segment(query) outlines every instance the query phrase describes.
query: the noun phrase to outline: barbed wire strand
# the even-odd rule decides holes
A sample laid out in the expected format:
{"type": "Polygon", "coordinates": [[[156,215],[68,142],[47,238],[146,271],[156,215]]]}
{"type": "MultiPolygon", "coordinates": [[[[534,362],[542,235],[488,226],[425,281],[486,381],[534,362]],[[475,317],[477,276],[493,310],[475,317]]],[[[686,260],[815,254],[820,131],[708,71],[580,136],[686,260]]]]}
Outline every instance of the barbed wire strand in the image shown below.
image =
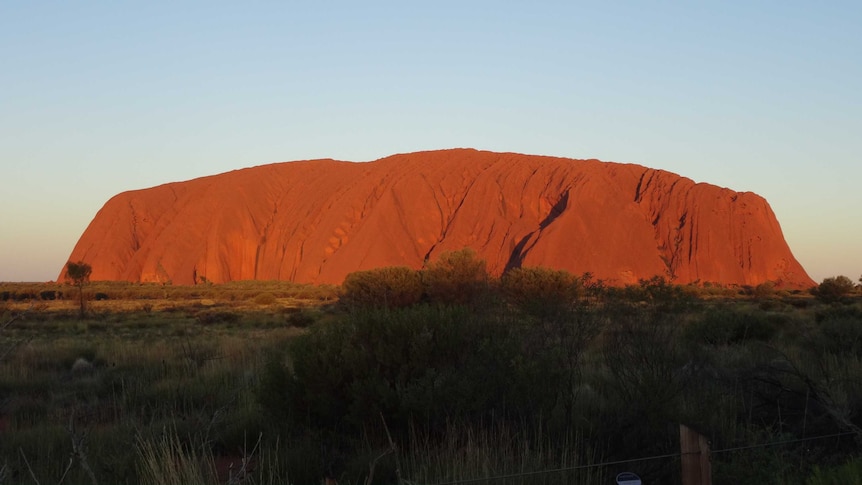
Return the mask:
{"type": "MultiPolygon", "coordinates": [[[[678,458],[684,455],[697,455],[701,452],[689,452],[685,453],[675,453],[622,460],[612,461],[558,468],[479,478],[472,478],[436,483],[432,485],[457,485],[481,482],[486,482],[547,474],[564,472],[644,461],[672,458],[678,458]]],[[[710,454],[722,453],[736,451],[797,443],[845,436],[857,434],[854,432],[843,432],[826,435],[765,443],[714,450],[710,450],[710,454]]]]}
{"type": "Polygon", "coordinates": [[[710,450],[710,454],[715,454],[727,452],[743,450],[773,446],[777,446],[786,444],[790,444],[821,439],[826,439],[857,434],[854,432],[842,432],[827,435],[789,440],[766,443],[762,444],[734,447],[714,450],[710,450]]]}

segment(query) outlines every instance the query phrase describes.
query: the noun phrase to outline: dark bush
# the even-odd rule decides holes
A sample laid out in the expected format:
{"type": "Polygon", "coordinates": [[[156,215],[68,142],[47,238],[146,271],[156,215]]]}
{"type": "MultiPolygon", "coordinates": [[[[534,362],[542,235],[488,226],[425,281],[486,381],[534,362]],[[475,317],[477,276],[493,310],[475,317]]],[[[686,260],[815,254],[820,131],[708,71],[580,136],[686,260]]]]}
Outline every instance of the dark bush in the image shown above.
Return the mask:
{"type": "Polygon", "coordinates": [[[476,252],[469,247],[462,250],[442,253],[438,260],[427,264],[421,273],[423,286],[426,294],[432,302],[455,304],[462,304],[475,301],[479,295],[487,292],[489,285],[489,276],[487,272],[485,261],[477,258],[476,252]]]}
{"type": "Polygon", "coordinates": [[[500,417],[529,409],[531,416],[549,412],[561,387],[560,374],[538,347],[538,354],[524,354],[522,327],[512,322],[503,325],[495,316],[477,315],[459,307],[417,305],[409,308],[358,311],[342,317],[341,321],[318,324],[292,342],[289,351],[292,372],[286,372],[283,365],[270,363],[260,391],[261,403],[273,415],[289,415],[298,422],[316,427],[346,427],[356,430],[367,424],[377,425],[382,412],[392,428],[404,431],[411,419],[430,426],[442,426],[449,420],[494,415],[500,417]],[[272,396],[284,396],[283,402],[272,396]]]}
{"type": "Polygon", "coordinates": [[[370,307],[383,306],[393,308],[409,306],[419,302],[423,292],[422,281],[418,271],[405,267],[385,267],[376,269],[355,272],[348,274],[342,285],[343,292],[341,300],[344,304],[361,307],[370,307]]]}
{"type": "Polygon", "coordinates": [[[819,346],[822,350],[836,354],[847,352],[859,355],[862,354],[862,321],[852,318],[837,318],[826,320],[820,325],[817,340],[819,346]]]}
{"type": "Polygon", "coordinates": [[[766,299],[774,297],[776,293],[775,283],[771,281],[767,281],[760,284],[753,288],[752,292],[754,297],[758,299],[766,299]]]}
{"type": "Polygon", "coordinates": [[[790,307],[780,300],[776,299],[761,299],[757,305],[759,309],[768,312],[780,312],[785,311],[792,310],[792,307],[790,307]]]}
{"type": "Polygon", "coordinates": [[[207,325],[219,323],[234,323],[238,321],[241,315],[233,312],[217,310],[199,311],[195,316],[200,324],[207,325]]]}
{"type": "Polygon", "coordinates": [[[277,300],[275,296],[270,292],[264,292],[255,296],[254,303],[258,305],[270,305],[274,304],[277,300]]]}
{"type": "Polygon", "coordinates": [[[291,421],[291,395],[288,391],[292,379],[283,355],[277,352],[273,352],[266,356],[264,366],[262,370],[259,384],[255,391],[255,396],[262,409],[264,409],[269,417],[274,419],[276,423],[284,425],[291,421]]]}
{"type": "Polygon", "coordinates": [[[807,485],[840,485],[852,483],[859,483],[862,472],[862,458],[854,457],[839,465],[827,466],[815,465],[811,471],[811,475],[806,482],[807,485]]]}
{"type": "MultiPolygon", "coordinates": [[[[700,367],[686,346],[679,345],[680,326],[663,311],[647,308],[621,312],[613,317],[602,336],[602,349],[601,356],[607,372],[596,384],[605,396],[605,407],[601,411],[598,432],[608,437],[608,446],[616,456],[633,456],[639,453],[650,454],[664,454],[678,449],[678,429],[667,425],[679,422],[684,398],[689,387],[701,379],[697,372],[700,367]]],[[[654,477],[651,483],[672,483],[667,471],[656,468],[648,473],[654,477]]]]}
{"type": "Polygon", "coordinates": [[[664,309],[669,311],[681,309],[691,304],[695,299],[695,295],[680,285],[675,284],[662,276],[655,276],[649,279],[640,279],[637,285],[628,285],[610,292],[611,296],[632,302],[644,302],[664,309]]]}
{"type": "Polygon", "coordinates": [[[818,324],[812,342],[820,352],[829,352],[834,354],[851,353],[862,356],[862,310],[856,307],[848,306],[836,306],[815,314],[815,320],[818,324]]]}
{"type": "Polygon", "coordinates": [[[583,293],[582,284],[579,278],[566,271],[536,267],[534,268],[515,268],[505,273],[501,279],[500,284],[503,293],[508,301],[532,313],[543,312],[554,307],[570,305],[583,293]]]}
{"type": "Polygon", "coordinates": [[[764,314],[759,312],[749,312],[726,308],[711,309],[698,320],[690,324],[686,329],[686,335],[689,339],[700,343],[718,346],[742,342],[750,340],[763,341],[769,341],[775,334],[778,326],[764,314]]]}
{"type": "Polygon", "coordinates": [[[862,325],[862,309],[855,306],[834,306],[830,307],[821,307],[815,314],[815,322],[822,323],[829,320],[842,319],[852,319],[858,322],[862,325]]]}
{"type": "Polygon", "coordinates": [[[288,325],[299,328],[304,328],[309,327],[315,323],[318,320],[319,316],[316,312],[298,308],[291,308],[286,311],[287,316],[286,321],[288,325]]]}
{"type": "Polygon", "coordinates": [[[837,276],[833,277],[825,278],[818,287],[812,288],[811,293],[820,300],[824,302],[830,303],[839,301],[843,298],[851,293],[855,289],[855,285],[851,279],[845,276],[837,276]]]}
{"type": "Polygon", "coordinates": [[[804,309],[810,307],[810,300],[796,297],[790,297],[784,299],[785,302],[795,308],[800,309],[804,309]]]}

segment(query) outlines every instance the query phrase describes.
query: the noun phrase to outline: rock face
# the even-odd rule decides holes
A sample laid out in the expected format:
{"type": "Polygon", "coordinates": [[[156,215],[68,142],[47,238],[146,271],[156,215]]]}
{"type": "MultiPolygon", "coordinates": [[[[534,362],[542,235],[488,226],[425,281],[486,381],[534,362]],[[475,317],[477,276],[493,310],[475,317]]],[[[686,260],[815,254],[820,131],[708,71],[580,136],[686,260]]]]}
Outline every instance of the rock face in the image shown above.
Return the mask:
{"type": "Polygon", "coordinates": [[[185,284],[252,279],[339,284],[349,272],[399,264],[418,268],[444,251],[474,248],[495,274],[516,266],[545,266],[580,274],[588,271],[611,284],[624,284],[658,275],[671,276],[681,283],[696,281],[746,285],[775,281],[786,287],[808,287],[814,283],[791,253],[768,202],[753,193],[740,193],[637,165],[458,149],[396,155],[365,164],[319,160],[271,164],[119,194],[107,202],[84,232],[69,258],[92,265],[92,280],[120,280],[185,284]]]}

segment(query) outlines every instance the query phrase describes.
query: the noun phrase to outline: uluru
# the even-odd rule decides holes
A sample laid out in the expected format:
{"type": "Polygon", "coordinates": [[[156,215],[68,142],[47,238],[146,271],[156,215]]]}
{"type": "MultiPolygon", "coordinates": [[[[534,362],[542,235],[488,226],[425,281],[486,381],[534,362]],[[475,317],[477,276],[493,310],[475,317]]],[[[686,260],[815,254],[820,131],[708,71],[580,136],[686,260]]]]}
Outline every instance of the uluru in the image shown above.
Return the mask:
{"type": "Polygon", "coordinates": [[[371,162],[355,163],[325,159],[270,164],[118,194],[105,203],[82,235],[68,259],[92,265],[91,279],[186,284],[256,279],[339,284],[351,272],[385,266],[403,265],[418,269],[443,252],[472,247],[495,275],[518,266],[542,266],[581,274],[587,272],[611,284],[626,284],[661,274],[678,283],[711,282],[728,285],[756,285],[770,280],[784,287],[803,288],[815,284],[792,254],[768,201],[757,195],[694,181],[666,171],[630,164],[458,149],[394,155],[371,162]]]}

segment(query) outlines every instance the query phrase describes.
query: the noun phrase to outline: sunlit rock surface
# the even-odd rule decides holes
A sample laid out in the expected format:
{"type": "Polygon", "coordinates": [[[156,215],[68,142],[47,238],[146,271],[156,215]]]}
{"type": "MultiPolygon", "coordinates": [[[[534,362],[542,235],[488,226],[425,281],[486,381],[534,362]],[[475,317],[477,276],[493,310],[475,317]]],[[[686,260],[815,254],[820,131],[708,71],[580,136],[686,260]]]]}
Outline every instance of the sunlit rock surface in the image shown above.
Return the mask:
{"type": "Polygon", "coordinates": [[[579,274],[589,272],[611,284],[625,284],[657,275],[670,276],[681,284],[694,281],[749,285],[775,280],[785,287],[808,287],[814,283],[791,253],[769,204],[760,196],[696,182],[672,173],[630,164],[454,149],[397,155],[366,163],[319,160],[271,164],[119,194],[104,204],[82,236],[68,259],[92,264],[92,280],[120,280],[182,284],[254,279],[339,284],[349,272],[398,264],[418,268],[444,251],[472,247],[496,274],[515,266],[546,266],[579,274]]]}

